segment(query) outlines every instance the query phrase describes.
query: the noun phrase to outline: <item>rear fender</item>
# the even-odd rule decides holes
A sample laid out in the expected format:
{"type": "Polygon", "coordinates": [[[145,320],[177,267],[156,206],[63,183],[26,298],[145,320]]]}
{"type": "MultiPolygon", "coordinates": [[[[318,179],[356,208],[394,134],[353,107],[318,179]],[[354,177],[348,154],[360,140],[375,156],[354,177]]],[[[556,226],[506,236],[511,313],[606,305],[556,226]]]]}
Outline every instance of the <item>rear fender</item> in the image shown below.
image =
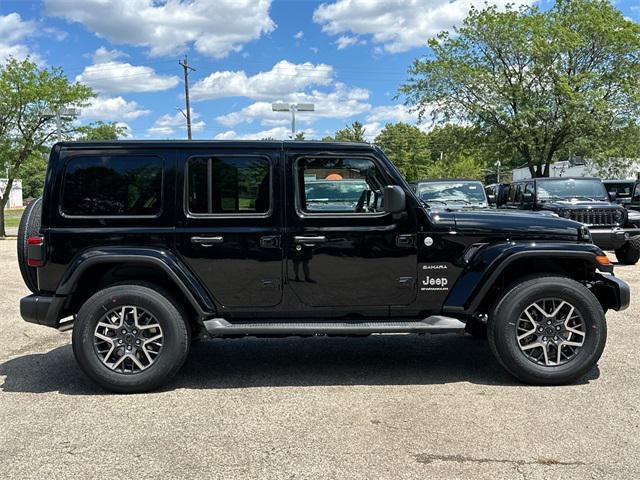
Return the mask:
{"type": "Polygon", "coordinates": [[[102,247],[85,251],[77,256],[67,270],[61,280],[55,293],[56,296],[67,297],[74,293],[87,270],[95,265],[104,264],[125,264],[129,266],[137,265],[154,267],[162,271],[175,285],[196,312],[200,320],[215,315],[216,307],[210,296],[197,279],[173,253],[162,249],[127,247],[102,247]]]}

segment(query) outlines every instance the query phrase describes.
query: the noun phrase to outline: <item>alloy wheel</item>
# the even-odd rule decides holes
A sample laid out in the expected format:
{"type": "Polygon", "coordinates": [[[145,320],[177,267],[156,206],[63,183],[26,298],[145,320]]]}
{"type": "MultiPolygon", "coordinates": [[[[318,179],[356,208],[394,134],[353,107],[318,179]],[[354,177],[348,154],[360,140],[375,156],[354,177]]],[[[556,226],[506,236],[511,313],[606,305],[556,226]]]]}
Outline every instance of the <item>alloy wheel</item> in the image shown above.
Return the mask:
{"type": "Polygon", "coordinates": [[[112,309],[105,314],[98,323],[94,332],[94,350],[104,365],[111,370],[124,374],[134,374],[147,369],[156,361],[160,354],[163,346],[164,340],[162,329],[156,318],[148,311],[136,306],[123,306],[112,309]]]}
{"type": "Polygon", "coordinates": [[[532,303],[522,311],[517,321],[516,330],[517,339],[520,349],[529,360],[537,364],[545,366],[556,366],[565,364],[573,359],[580,351],[584,344],[586,336],[586,329],[584,319],[578,310],[567,301],[556,298],[547,298],[532,303]]]}

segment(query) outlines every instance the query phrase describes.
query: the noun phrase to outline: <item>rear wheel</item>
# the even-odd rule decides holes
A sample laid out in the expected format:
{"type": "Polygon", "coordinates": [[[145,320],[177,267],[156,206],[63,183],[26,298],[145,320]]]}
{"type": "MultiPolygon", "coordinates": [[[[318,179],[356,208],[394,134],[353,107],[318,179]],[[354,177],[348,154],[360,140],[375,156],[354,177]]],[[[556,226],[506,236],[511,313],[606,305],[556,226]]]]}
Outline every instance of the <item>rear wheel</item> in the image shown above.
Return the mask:
{"type": "Polygon", "coordinates": [[[595,296],[581,284],[569,278],[549,276],[529,279],[509,289],[497,303],[488,323],[488,338],[492,351],[505,369],[523,382],[540,385],[553,385],[570,383],[584,375],[596,364],[602,353],[606,342],[606,323],[603,310],[595,296]]]}
{"type": "Polygon", "coordinates": [[[17,243],[17,254],[20,271],[24,282],[31,292],[38,293],[37,276],[37,269],[33,267],[29,267],[27,263],[27,239],[32,236],[38,235],[40,230],[41,223],[42,203],[42,199],[38,198],[25,208],[19,225],[17,243]]]}
{"type": "Polygon", "coordinates": [[[633,265],[637,263],[640,259],[640,236],[636,236],[630,238],[623,246],[615,251],[616,257],[619,263],[627,265],[633,265]]]}
{"type": "Polygon", "coordinates": [[[100,291],[87,300],[78,313],[75,321],[72,340],[74,354],[79,365],[89,378],[106,389],[121,393],[143,392],[155,389],[175,375],[186,359],[190,344],[190,330],[185,322],[186,317],[177,303],[163,291],[137,285],[119,285],[100,291]]]}

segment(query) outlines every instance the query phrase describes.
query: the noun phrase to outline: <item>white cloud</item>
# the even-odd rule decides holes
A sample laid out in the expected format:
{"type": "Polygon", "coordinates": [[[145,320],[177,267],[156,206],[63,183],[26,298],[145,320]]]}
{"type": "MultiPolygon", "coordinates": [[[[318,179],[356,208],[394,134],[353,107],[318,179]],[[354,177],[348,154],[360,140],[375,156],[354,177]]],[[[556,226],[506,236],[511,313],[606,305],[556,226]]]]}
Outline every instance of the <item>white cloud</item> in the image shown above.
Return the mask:
{"type": "Polygon", "coordinates": [[[87,84],[97,91],[103,93],[147,92],[160,91],[175,87],[179,82],[179,78],[175,76],[165,76],[156,74],[155,70],[146,66],[135,66],[125,62],[114,60],[124,54],[116,50],[108,50],[102,47],[93,54],[95,64],[86,67],[81,74],[76,77],[76,81],[87,84]]]}
{"type": "Polygon", "coordinates": [[[417,113],[408,111],[408,108],[403,105],[387,105],[383,106],[378,106],[372,109],[365,119],[369,122],[394,122],[415,123],[418,119],[417,113]]]}
{"type": "MultiPolygon", "coordinates": [[[[148,134],[152,136],[160,136],[167,137],[173,135],[176,129],[186,131],[186,120],[181,112],[177,112],[174,115],[166,114],[157,119],[152,127],[147,130],[148,134]]],[[[192,122],[192,131],[197,132],[203,130],[207,124],[203,121],[195,121],[201,116],[192,110],[191,112],[192,122]]]]}
{"type": "MultiPolygon", "coordinates": [[[[216,140],[260,140],[268,138],[272,138],[277,140],[290,139],[291,132],[290,128],[284,127],[276,127],[269,129],[251,133],[243,134],[239,134],[233,130],[226,131],[218,134],[213,138],[216,140]]],[[[309,129],[297,131],[304,133],[306,138],[313,138],[316,134],[315,130],[309,129]]]]}
{"type": "Polygon", "coordinates": [[[304,36],[304,32],[301,30],[294,35],[294,38],[297,40],[301,40],[303,37],[304,36]]]}
{"type": "Polygon", "coordinates": [[[195,101],[234,96],[242,96],[258,100],[275,99],[312,85],[326,85],[331,84],[334,72],[331,66],[324,64],[314,64],[307,62],[300,64],[295,64],[282,59],[273,66],[271,70],[248,77],[244,71],[218,71],[195,83],[191,89],[191,97],[195,101]]]}
{"type": "Polygon", "coordinates": [[[33,54],[27,45],[22,42],[29,36],[35,33],[36,29],[35,21],[23,21],[20,15],[14,12],[4,16],[0,15],[0,63],[4,63],[9,56],[13,57],[18,60],[22,60],[29,56],[36,63],[42,63],[42,59],[37,54],[33,54]]]}
{"type": "Polygon", "coordinates": [[[338,38],[334,43],[337,45],[337,50],[341,50],[359,43],[365,43],[361,41],[360,41],[358,37],[354,36],[349,36],[343,35],[338,38]]]}
{"type": "Polygon", "coordinates": [[[46,14],[64,18],[69,21],[83,24],[90,31],[115,43],[148,47],[151,56],[171,55],[187,50],[190,44],[201,54],[216,58],[220,58],[241,50],[243,45],[273,31],[277,27],[269,15],[271,0],[170,0],[161,2],[152,0],[45,0],[46,14]]]}
{"type": "MultiPolygon", "coordinates": [[[[368,111],[372,108],[368,102],[370,94],[368,90],[359,88],[351,88],[342,83],[337,82],[333,91],[327,92],[315,90],[309,93],[301,92],[293,92],[277,100],[295,103],[315,103],[315,112],[299,112],[296,116],[297,121],[303,123],[310,123],[320,118],[332,118],[345,119],[368,111]]],[[[258,119],[265,126],[290,124],[290,115],[285,112],[273,112],[269,102],[256,102],[240,110],[217,117],[217,122],[227,127],[231,127],[241,123],[252,123],[258,119]]]]}
{"type": "MultiPolygon", "coordinates": [[[[344,35],[337,40],[338,48],[343,48],[353,43],[352,36],[371,35],[373,42],[382,45],[385,51],[395,53],[426,45],[427,40],[439,32],[460,24],[472,6],[481,8],[486,4],[484,0],[336,0],[329,3],[323,3],[314,11],[313,21],[322,25],[323,31],[331,35],[344,35]]],[[[490,3],[501,8],[510,3],[521,4],[530,4],[531,0],[494,0],[490,3]]]]}
{"type": "Polygon", "coordinates": [[[120,96],[112,98],[110,97],[99,96],[91,101],[91,105],[84,107],[81,111],[81,118],[86,120],[115,121],[130,121],[149,114],[151,112],[143,108],[135,101],[127,101],[120,96]]]}

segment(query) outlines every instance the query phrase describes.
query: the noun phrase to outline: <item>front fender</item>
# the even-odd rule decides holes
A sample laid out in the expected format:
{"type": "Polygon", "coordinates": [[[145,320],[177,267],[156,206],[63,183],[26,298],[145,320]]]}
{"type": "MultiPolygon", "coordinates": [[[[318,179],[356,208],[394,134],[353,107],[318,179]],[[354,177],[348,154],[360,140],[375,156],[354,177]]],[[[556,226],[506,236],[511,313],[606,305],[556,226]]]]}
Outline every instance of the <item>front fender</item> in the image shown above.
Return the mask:
{"type": "Polygon", "coordinates": [[[213,301],[197,279],[174,254],[166,250],[162,249],[131,247],[109,247],[96,248],[82,252],[72,262],[62,278],[56,290],[56,296],[68,296],[76,290],[77,285],[83,274],[87,269],[95,265],[108,263],[113,264],[144,265],[156,267],[169,276],[176,286],[186,297],[202,319],[215,314],[216,310],[213,301]]]}
{"type": "MultiPolygon", "coordinates": [[[[443,311],[448,313],[465,314],[474,314],[482,300],[488,293],[502,272],[513,262],[524,259],[539,259],[543,260],[554,259],[581,259],[593,266],[595,270],[612,273],[614,267],[599,264],[595,257],[604,255],[603,251],[598,247],[590,243],[520,242],[513,241],[488,245],[479,249],[471,258],[445,300],[443,311]]],[[[526,270],[522,275],[527,275],[526,270]]]]}

